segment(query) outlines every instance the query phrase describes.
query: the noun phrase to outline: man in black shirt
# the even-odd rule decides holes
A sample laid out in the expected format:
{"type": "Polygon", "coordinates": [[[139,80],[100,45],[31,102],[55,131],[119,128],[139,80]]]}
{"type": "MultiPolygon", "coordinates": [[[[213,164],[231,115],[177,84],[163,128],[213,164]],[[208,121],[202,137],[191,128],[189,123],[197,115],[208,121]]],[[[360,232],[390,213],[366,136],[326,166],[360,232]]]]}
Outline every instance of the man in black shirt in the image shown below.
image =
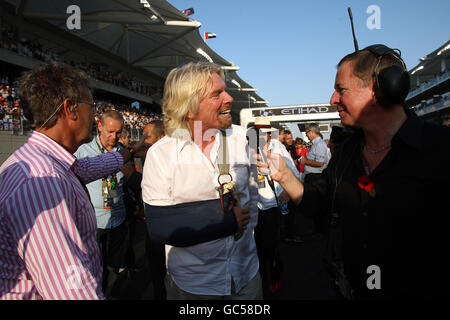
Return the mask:
{"type": "MultiPolygon", "coordinates": [[[[273,154],[270,168],[273,179],[279,182],[299,207],[316,203],[326,203],[334,226],[339,232],[332,232],[332,242],[341,244],[331,258],[337,275],[340,291],[346,298],[369,299],[438,298],[449,297],[449,279],[447,266],[444,262],[448,246],[448,202],[450,170],[450,128],[425,122],[414,114],[404,110],[404,100],[409,90],[409,78],[400,55],[393,50],[381,45],[375,45],[348,55],[339,62],[335,83],[335,90],[329,103],[336,105],[343,125],[353,127],[355,131],[335,152],[328,166],[323,172],[320,179],[304,185],[288,171],[282,159],[273,154]]],[[[262,168],[265,164],[257,164],[262,168]]]]}
{"type": "Polygon", "coordinates": [[[297,161],[300,156],[297,155],[295,146],[293,138],[291,131],[287,130],[284,130],[284,140],[283,144],[284,144],[287,150],[290,154],[296,166],[298,166],[298,162],[297,161]]]}

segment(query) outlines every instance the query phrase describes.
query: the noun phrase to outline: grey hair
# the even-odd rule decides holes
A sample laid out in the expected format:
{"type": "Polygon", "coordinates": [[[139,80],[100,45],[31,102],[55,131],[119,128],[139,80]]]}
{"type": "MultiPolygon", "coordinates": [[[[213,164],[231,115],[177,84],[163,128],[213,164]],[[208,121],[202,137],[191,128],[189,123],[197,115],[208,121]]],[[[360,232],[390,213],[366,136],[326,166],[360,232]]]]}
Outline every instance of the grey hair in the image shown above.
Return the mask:
{"type": "Polygon", "coordinates": [[[308,125],[308,130],[310,130],[314,132],[319,135],[321,135],[320,128],[318,124],[316,123],[312,123],[308,125]]]}

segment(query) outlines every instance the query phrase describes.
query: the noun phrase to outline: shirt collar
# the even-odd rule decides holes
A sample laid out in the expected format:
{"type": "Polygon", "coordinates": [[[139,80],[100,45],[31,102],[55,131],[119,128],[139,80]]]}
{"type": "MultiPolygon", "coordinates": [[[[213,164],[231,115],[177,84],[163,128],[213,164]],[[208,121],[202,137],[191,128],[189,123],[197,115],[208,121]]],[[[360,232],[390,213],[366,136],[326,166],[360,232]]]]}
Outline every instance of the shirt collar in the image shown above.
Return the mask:
{"type": "MultiPolygon", "coordinates": [[[[193,140],[191,139],[190,135],[188,136],[181,130],[180,130],[170,137],[171,138],[176,140],[176,149],[178,154],[182,151],[185,146],[188,145],[195,144],[193,140]]],[[[217,130],[216,134],[215,135],[215,147],[220,144],[221,138],[220,134],[220,130],[217,130]]],[[[232,135],[233,127],[231,126],[225,130],[221,132],[225,132],[226,136],[230,136],[232,135]]]]}
{"type": "MultiPolygon", "coordinates": [[[[108,151],[103,145],[100,139],[100,135],[99,137],[98,133],[95,139],[93,139],[98,149],[99,147],[102,154],[103,153],[108,152],[108,151]]],[[[123,149],[119,143],[116,143],[116,144],[111,151],[111,152],[121,150],[119,149],[123,149]]]]}
{"type": "Polygon", "coordinates": [[[36,131],[33,131],[28,141],[30,143],[37,145],[41,147],[42,152],[48,155],[53,158],[59,163],[67,170],[69,170],[76,160],[76,157],[68,151],[61,145],[46,135],[36,131]]]}
{"type": "Polygon", "coordinates": [[[189,139],[185,139],[174,137],[169,137],[175,140],[177,154],[178,154],[183,150],[185,146],[193,144],[193,141],[189,139]]]}
{"type": "Polygon", "coordinates": [[[317,137],[313,140],[311,142],[312,144],[316,144],[321,140],[322,140],[320,136],[317,137]]]}
{"type": "MultiPolygon", "coordinates": [[[[400,141],[414,148],[419,150],[423,147],[425,142],[422,133],[424,124],[424,120],[420,118],[413,112],[406,110],[407,118],[398,131],[394,135],[392,140],[394,145],[399,141],[400,141]]],[[[364,144],[363,139],[364,135],[363,130],[359,128],[355,130],[354,136],[355,138],[354,142],[359,144],[362,147],[364,144]]]]}

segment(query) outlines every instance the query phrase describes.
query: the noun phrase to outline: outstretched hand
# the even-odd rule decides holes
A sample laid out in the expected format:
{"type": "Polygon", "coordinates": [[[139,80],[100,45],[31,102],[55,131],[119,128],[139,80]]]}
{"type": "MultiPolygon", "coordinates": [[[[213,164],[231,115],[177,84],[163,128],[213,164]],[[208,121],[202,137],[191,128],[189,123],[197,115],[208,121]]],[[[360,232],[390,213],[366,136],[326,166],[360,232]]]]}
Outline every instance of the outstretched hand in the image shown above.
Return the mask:
{"type": "Polygon", "coordinates": [[[256,155],[257,162],[256,164],[260,173],[263,174],[270,174],[273,180],[278,181],[276,182],[281,182],[288,172],[290,170],[282,156],[278,154],[273,154],[269,151],[263,151],[267,160],[267,163],[261,155],[256,155]]]}
{"type": "Polygon", "coordinates": [[[267,164],[260,155],[256,155],[257,161],[256,165],[257,165],[259,171],[263,174],[270,174],[271,178],[279,183],[287,193],[293,202],[298,205],[302,198],[304,189],[303,185],[300,180],[296,177],[288,166],[282,156],[278,154],[271,154],[269,150],[266,154],[267,160],[267,164]]]}

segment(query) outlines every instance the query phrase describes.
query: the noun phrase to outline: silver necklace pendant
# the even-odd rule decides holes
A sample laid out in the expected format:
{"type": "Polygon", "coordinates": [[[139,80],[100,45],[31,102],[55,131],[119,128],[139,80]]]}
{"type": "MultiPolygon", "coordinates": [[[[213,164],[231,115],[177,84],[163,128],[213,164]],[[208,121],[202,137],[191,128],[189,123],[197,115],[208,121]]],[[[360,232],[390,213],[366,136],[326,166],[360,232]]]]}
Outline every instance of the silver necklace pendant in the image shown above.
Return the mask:
{"type": "Polygon", "coordinates": [[[389,143],[389,144],[382,147],[378,149],[372,150],[370,148],[369,149],[365,143],[364,148],[365,149],[370,153],[373,154],[375,154],[379,153],[391,147],[391,143],[389,143]]]}

